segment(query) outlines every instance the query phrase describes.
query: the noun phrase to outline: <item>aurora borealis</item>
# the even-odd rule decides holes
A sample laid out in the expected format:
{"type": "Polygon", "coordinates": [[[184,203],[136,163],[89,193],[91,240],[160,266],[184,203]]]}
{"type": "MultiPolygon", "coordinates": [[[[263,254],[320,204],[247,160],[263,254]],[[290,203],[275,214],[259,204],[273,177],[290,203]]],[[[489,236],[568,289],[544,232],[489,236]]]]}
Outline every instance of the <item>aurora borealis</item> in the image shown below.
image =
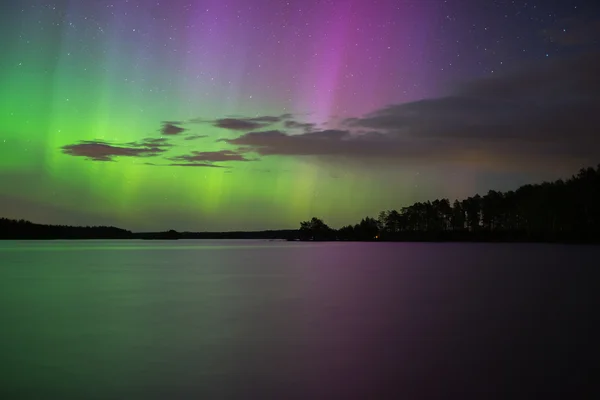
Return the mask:
{"type": "Polygon", "coordinates": [[[289,228],[316,214],[335,227],[384,210],[438,197],[458,198],[491,189],[504,190],[534,181],[564,177],[580,167],[599,164],[600,101],[599,6],[593,1],[536,1],[250,0],[120,0],[37,1],[19,0],[0,4],[1,55],[0,66],[0,216],[49,223],[84,225],[113,225],[134,230],[245,230],[289,228]]]}

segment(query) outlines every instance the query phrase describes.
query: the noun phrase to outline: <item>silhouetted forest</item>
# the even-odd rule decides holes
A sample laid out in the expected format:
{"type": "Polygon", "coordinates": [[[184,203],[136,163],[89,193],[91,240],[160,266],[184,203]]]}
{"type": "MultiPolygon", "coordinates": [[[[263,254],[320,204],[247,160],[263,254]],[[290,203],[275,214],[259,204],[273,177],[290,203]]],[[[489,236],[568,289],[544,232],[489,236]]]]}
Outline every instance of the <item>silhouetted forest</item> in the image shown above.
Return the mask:
{"type": "Polygon", "coordinates": [[[273,230],[249,232],[179,232],[172,230],[161,232],[146,232],[134,233],[130,231],[113,227],[81,227],[37,224],[24,220],[15,220],[0,218],[0,240],[26,240],[59,239],[132,239],[155,240],[200,239],[262,239],[266,240],[287,239],[297,237],[298,230],[273,230]]]}
{"type": "Polygon", "coordinates": [[[377,218],[366,217],[356,224],[346,226],[338,230],[331,229],[318,217],[301,223],[298,239],[303,240],[402,241],[513,241],[570,242],[600,242],[600,164],[597,169],[589,168],[580,170],[578,174],[565,181],[561,180],[533,185],[525,185],[513,191],[501,192],[491,190],[483,196],[477,194],[461,201],[457,200],[451,203],[448,199],[421,202],[396,210],[382,211],[377,218]]]}
{"type": "Polygon", "coordinates": [[[100,226],[84,227],[80,227],[60,225],[50,225],[38,224],[23,220],[12,220],[4,218],[0,218],[0,239],[11,239],[15,240],[30,239],[127,239],[132,238],[132,232],[120,228],[100,226]]]}
{"type": "Polygon", "coordinates": [[[151,233],[134,233],[133,238],[148,240],[196,239],[260,239],[269,240],[293,238],[297,236],[298,230],[278,230],[256,231],[242,232],[244,231],[222,232],[179,232],[172,230],[167,232],[151,233]]]}
{"type": "Polygon", "coordinates": [[[299,230],[279,230],[248,232],[178,232],[173,230],[162,232],[134,233],[120,228],[100,226],[86,227],[35,224],[28,221],[0,218],[0,239],[155,239],[159,240],[182,239],[275,239],[324,241],[333,240],[356,241],[502,241],[525,242],[590,242],[600,243],[600,164],[597,169],[589,168],[580,170],[578,174],[565,181],[561,180],[533,185],[525,185],[513,191],[501,192],[491,190],[483,196],[477,194],[461,201],[444,199],[417,203],[399,210],[382,211],[377,218],[367,217],[354,225],[349,225],[336,230],[327,226],[323,220],[316,218],[301,223],[299,230]]]}

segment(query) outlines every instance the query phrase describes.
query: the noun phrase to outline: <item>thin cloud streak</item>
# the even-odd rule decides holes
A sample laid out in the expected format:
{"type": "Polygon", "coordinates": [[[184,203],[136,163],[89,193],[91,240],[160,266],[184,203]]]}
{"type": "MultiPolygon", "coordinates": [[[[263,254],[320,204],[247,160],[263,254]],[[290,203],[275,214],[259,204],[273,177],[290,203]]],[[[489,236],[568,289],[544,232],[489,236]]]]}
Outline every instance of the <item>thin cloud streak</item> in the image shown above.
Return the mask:
{"type": "Polygon", "coordinates": [[[114,161],[114,157],[138,157],[142,158],[158,156],[167,151],[172,146],[164,139],[146,139],[141,142],[131,142],[123,144],[114,144],[104,141],[99,140],[81,141],[77,143],[63,146],[61,148],[63,153],[72,156],[85,158],[94,161],[114,161]]]}

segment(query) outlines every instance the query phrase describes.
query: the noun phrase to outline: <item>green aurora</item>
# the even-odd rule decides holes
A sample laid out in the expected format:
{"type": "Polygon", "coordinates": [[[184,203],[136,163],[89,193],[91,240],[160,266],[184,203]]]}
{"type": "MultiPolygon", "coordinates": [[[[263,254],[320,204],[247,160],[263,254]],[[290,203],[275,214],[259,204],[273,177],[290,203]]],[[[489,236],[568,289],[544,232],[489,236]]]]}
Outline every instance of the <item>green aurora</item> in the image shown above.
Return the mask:
{"type": "MultiPolygon", "coordinates": [[[[498,142],[477,144],[454,138],[420,142],[423,134],[382,145],[378,137],[392,137],[390,128],[371,125],[368,117],[349,129],[347,119],[378,115],[399,106],[420,106],[427,97],[434,103],[450,83],[483,76],[469,67],[478,64],[476,55],[462,56],[463,73],[443,73],[433,64],[435,45],[417,51],[408,39],[396,40],[392,31],[382,32],[381,41],[370,40],[379,28],[371,23],[390,14],[385,5],[369,14],[359,12],[364,5],[355,4],[356,12],[340,15],[340,23],[326,24],[339,11],[326,5],[311,14],[286,14],[289,25],[321,27],[298,35],[281,27],[258,29],[258,21],[269,27],[282,16],[279,11],[250,13],[238,25],[234,10],[226,5],[188,10],[153,8],[136,1],[108,6],[101,2],[58,1],[52,6],[35,0],[0,6],[0,30],[4,46],[0,64],[0,216],[52,224],[113,225],[132,230],[252,230],[297,228],[299,221],[318,215],[335,228],[385,210],[439,197],[460,198],[490,189],[504,190],[542,179],[555,179],[598,161],[590,154],[538,150],[535,141],[498,146],[498,142]],[[255,124],[257,129],[223,128],[218,121],[229,117],[244,122],[267,117],[273,121],[255,124]],[[266,131],[273,145],[251,143],[250,131],[266,131]],[[80,152],[111,148],[122,152],[94,158],[80,152]],[[152,140],[162,139],[160,146],[143,155],[152,140]],[[206,157],[191,163],[194,152],[206,157]],[[373,54],[380,54],[377,63],[371,60],[373,54]]],[[[414,20],[413,35],[425,35],[419,29],[436,26],[437,11],[414,8],[404,13],[406,21],[414,20]]]]}

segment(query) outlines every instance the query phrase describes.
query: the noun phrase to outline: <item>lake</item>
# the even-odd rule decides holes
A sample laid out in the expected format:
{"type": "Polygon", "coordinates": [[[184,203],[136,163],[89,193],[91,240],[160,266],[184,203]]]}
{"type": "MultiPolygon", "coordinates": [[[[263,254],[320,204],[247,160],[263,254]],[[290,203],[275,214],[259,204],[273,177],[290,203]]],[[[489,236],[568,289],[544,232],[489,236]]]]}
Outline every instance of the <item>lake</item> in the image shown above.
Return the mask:
{"type": "Polygon", "coordinates": [[[590,367],[598,361],[597,301],[600,285],[600,246],[547,245],[543,244],[311,243],[254,241],[0,241],[0,397],[6,399],[273,399],[392,398],[417,399],[450,398],[572,398],[594,382],[590,367]]]}

